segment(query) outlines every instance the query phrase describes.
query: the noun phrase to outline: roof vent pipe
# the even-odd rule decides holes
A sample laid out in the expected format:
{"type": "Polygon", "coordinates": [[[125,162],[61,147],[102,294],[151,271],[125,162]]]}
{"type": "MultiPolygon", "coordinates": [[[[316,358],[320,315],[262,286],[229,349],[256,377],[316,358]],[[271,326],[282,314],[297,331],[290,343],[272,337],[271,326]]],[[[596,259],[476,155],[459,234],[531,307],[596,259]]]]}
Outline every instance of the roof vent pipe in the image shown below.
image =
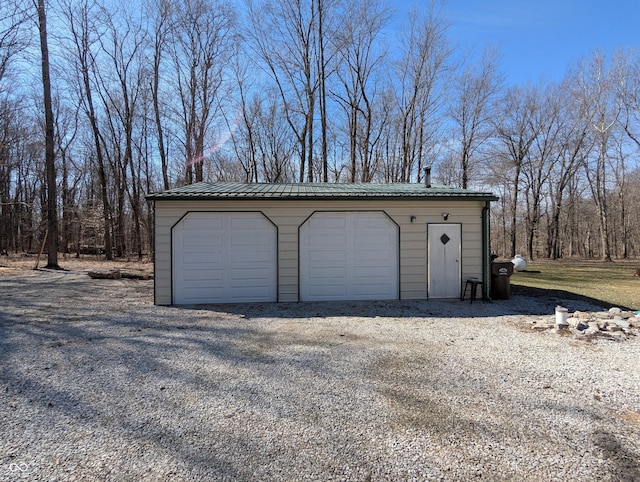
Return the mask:
{"type": "Polygon", "coordinates": [[[430,166],[422,168],[424,169],[424,179],[426,189],[431,187],[431,168],[430,166]]]}

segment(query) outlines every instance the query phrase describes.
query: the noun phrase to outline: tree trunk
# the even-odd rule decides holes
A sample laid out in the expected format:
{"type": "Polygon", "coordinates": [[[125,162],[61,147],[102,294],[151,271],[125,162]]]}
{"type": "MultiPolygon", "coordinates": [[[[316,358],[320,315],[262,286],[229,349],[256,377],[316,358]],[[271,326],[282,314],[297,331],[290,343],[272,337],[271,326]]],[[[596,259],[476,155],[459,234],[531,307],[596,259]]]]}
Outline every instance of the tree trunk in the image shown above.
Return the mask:
{"type": "Polygon", "coordinates": [[[320,83],[319,96],[319,102],[321,121],[321,150],[322,178],[323,182],[328,182],[328,157],[327,134],[327,120],[326,97],[325,49],[324,42],[324,11],[323,0],[318,0],[318,40],[319,44],[318,77],[320,83]]]}
{"type": "MultiPolygon", "coordinates": [[[[605,179],[606,165],[606,144],[604,139],[601,140],[598,164],[596,175],[596,183],[594,195],[598,212],[598,217],[600,224],[601,252],[601,257],[604,262],[612,262],[611,255],[609,237],[609,227],[606,185],[605,179]]],[[[605,130],[603,137],[607,134],[605,130]]]]}
{"type": "Polygon", "coordinates": [[[158,91],[159,77],[158,67],[157,64],[154,68],[154,77],[152,90],[153,104],[156,128],[157,131],[158,149],[160,155],[163,184],[164,190],[168,190],[170,186],[168,175],[168,162],[165,149],[164,136],[161,119],[161,115],[159,105],[158,91]]]}
{"type": "Polygon", "coordinates": [[[509,237],[510,235],[510,255],[511,257],[515,256],[517,249],[517,216],[518,200],[519,186],[521,166],[521,162],[517,162],[513,185],[511,210],[510,214],[511,216],[511,223],[509,237]]]}
{"type": "Polygon", "coordinates": [[[43,91],[45,116],[45,163],[47,194],[47,219],[48,239],[47,248],[48,260],[46,268],[53,269],[60,269],[58,262],[58,232],[56,174],[55,161],[54,134],[54,121],[52,105],[50,72],[49,67],[49,58],[47,37],[46,14],[44,0],[38,0],[38,14],[41,55],[43,91]]]}

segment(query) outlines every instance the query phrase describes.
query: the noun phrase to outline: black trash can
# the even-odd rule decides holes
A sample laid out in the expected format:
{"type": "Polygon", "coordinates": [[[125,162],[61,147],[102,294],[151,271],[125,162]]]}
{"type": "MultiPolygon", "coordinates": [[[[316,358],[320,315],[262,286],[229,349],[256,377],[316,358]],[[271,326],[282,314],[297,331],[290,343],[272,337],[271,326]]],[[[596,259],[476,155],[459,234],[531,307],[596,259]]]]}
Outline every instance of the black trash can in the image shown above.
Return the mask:
{"type": "Polygon", "coordinates": [[[510,277],[513,273],[514,266],[511,261],[495,261],[491,263],[491,298],[493,299],[506,300],[510,298],[510,277]]]}

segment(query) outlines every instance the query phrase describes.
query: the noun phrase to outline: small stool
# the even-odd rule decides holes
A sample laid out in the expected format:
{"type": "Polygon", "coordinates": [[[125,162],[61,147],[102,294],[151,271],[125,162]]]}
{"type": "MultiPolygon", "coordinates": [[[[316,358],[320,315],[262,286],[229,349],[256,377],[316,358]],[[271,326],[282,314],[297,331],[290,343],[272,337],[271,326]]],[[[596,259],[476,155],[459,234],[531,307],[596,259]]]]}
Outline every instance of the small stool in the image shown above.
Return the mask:
{"type": "Polygon", "coordinates": [[[470,304],[476,299],[477,287],[482,285],[484,283],[480,279],[476,278],[467,278],[465,284],[461,297],[461,301],[463,301],[466,293],[467,287],[471,286],[470,297],[470,304]]]}

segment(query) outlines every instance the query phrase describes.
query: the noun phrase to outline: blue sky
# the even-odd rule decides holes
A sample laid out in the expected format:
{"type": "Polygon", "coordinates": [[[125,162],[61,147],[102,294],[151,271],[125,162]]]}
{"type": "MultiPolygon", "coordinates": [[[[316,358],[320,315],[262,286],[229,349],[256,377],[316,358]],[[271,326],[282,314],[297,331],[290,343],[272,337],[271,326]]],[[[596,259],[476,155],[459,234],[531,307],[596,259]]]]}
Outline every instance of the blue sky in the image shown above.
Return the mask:
{"type": "MultiPolygon", "coordinates": [[[[598,48],[607,54],[620,47],[640,48],[640,0],[445,0],[445,10],[450,22],[450,39],[464,49],[473,46],[479,50],[486,44],[497,45],[502,55],[501,66],[507,83],[519,83],[560,80],[571,66],[575,65],[580,59],[590,57],[598,48]]],[[[404,0],[408,4],[426,5],[430,0],[404,0]]]]}

